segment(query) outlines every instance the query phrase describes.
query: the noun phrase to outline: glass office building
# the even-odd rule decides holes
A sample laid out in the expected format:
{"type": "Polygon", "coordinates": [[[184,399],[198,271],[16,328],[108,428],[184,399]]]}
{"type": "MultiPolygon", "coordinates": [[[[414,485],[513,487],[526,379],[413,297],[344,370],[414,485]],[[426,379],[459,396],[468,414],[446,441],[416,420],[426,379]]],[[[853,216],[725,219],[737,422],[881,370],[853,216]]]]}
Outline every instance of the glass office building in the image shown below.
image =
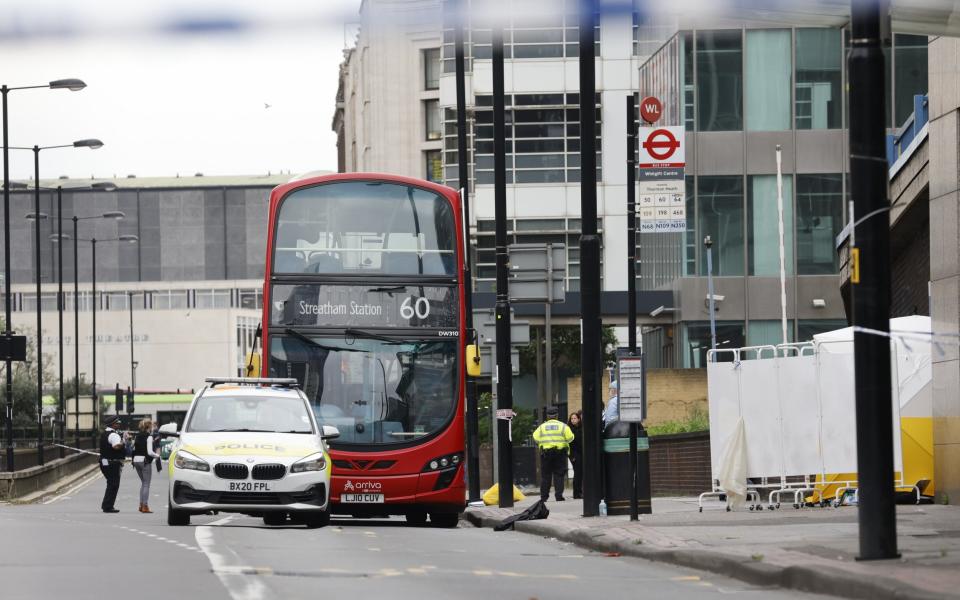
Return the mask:
{"type": "MultiPolygon", "coordinates": [[[[849,42],[848,31],[828,28],[744,28],[680,30],[640,67],[640,95],[655,95],[665,103],[663,125],[683,125],[686,129],[686,178],[687,232],[638,234],[640,290],[669,289],[674,292],[676,312],[662,315],[663,325],[645,328],[644,344],[655,365],[686,367],[703,367],[711,341],[707,303],[707,257],[703,239],[710,235],[715,292],[718,348],[782,343],[778,212],[777,147],[781,149],[787,329],[788,341],[808,340],[816,333],[847,325],[840,294],[835,240],[848,218],[849,157],[846,53],[849,42]]],[[[892,132],[913,113],[913,95],[927,93],[927,37],[896,34],[887,53],[887,126],[892,132]]]]}

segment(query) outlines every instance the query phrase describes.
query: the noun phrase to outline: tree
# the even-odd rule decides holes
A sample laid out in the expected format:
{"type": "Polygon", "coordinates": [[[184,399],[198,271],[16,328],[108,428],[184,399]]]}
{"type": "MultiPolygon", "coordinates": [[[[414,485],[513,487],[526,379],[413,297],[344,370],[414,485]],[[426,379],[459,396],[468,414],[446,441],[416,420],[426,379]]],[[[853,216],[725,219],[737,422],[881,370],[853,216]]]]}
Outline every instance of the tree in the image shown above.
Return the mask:
{"type": "MultiPolygon", "coordinates": [[[[555,371],[562,371],[571,376],[579,376],[581,371],[581,359],[580,328],[576,326],[552,326],[552,363],[555,371]]],[[[520,348],[520,373],[536,374],[536,335],[531,335],[531,342],[527,346],[520,348]]],[[[612,326],[603,326],[601,338],[603,352],[602,365],[614,363],[617,340],[612,326]]],[[[542,331],[544,327],[537,327],[542,331]]]]}
{"type": "MultiPolygon", "coordinates": [[[[13,423],[15,427],[34,427],[37,423],[37,369],[35,335],[31,330],[24,329],[20,333],[27,336],[26,355],[26,361],[12,363],[13,413],[13,423]]],[[[46,388],[56,382],[53,373],[47,369],[51,359],[44,354],[43,388],[46,388]]],[[[5,388],[5,365],[0,362],[0,377],[4,378],[1,384],[5,388]]],[[[0,319],[0,328],[4,322],[0,319]]]]}

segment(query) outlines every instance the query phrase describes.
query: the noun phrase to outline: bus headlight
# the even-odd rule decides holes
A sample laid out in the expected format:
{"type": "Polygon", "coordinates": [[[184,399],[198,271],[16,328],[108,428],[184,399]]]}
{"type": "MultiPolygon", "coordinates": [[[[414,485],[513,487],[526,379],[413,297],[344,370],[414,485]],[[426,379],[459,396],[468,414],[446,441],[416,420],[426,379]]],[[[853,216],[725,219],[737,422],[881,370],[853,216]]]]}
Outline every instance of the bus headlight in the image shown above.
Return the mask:
{"type": "Polygon", "coordinates": [[[210,468],[207,462],[184,450],[177,451],[174,463],[176,468],[187,470],[194,470],[198,471],[209,472],[210,468]]]}
{"type": "Polygon", "coordinates": [[[448,469],[451,467],[457,467],[463,458],[462,453],[455,453],[434,458],[427,463],[422,470],[422,472],[428,472],[448,469]]]}
{"type": "Polygon", "coordinates": [[[323,453],[315,453],[300,460],[292,464],[289,472],[294,473],[321,471],[326,468],[326,460],[323,453]]]}

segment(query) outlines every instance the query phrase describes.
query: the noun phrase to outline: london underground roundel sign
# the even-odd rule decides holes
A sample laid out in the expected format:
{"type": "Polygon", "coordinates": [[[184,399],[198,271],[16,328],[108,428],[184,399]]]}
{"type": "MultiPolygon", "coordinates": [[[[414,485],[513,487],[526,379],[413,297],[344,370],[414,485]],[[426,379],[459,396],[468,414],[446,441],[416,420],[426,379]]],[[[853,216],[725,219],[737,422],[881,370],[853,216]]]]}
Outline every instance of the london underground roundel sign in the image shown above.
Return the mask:
{"type": "Polygon", "coordinates": [[[638,137],[640,141],[638,161],[638,166],[642,168],[669,167],[685,167],[684,140],[684,127],[669,127],[650,127],[640,128],[638,137]]]}

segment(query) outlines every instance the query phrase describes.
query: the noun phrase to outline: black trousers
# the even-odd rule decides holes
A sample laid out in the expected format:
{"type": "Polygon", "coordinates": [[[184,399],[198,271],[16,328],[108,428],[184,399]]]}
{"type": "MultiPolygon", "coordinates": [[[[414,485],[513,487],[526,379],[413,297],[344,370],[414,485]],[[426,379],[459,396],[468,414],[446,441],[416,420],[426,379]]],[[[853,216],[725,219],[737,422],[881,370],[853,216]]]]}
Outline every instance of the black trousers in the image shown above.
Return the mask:
{"type": "Polygon", "coordinates": [[[582,482],[583,468],[582,457],[575,453],[569,457],[573,467],[573,478],[572,482],[573,492],[573,498],[582,498],[582,482]]]}
{"type": "Polygon", "coordinates": [[[102,473],[106,479],[106,488],[101,506],[102,510],[113,509],[120,485],[122,464],[120,463],[110,462],[106,467],[101,464],[100,468],[102,473]]]}
{"type": "Polygon", "coordinates": [[[541,499],[545,500],[549,498],[550,487],[552,482],[554,487],[555,495],[557,499],[563,498],[564,487],[564,483],[567,467],[567,450],[559,449],[542,450],[540,454],[541,460],[541,499]]]}

